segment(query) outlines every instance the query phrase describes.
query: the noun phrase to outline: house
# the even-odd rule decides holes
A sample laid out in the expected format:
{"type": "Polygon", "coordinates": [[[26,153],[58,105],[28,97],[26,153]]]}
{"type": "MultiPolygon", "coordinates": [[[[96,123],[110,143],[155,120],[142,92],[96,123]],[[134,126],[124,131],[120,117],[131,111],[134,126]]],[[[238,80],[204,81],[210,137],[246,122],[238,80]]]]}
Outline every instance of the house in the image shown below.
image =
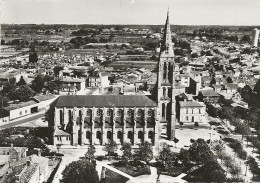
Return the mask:
{"type": "Polygon", "coordinates": [[[228,83],[230,84],[226,84],[224,87],[226,91],[226,93],[232,94],[230,93],[236,93],[238,88],[239,88],[236,84],[228,83]]]}
{"type": "Polygon", "coordinates": [[[219,94],[217,94],[214,90],[210,90],[210,89],[208,90],[200,90],[199,94],[198,95],[199,100],[204,102],[205,103],[217,103],[219,99],[219,94]]]}
{"type": "Polygon", "coordinates": [[[9,182],[10,179],[15,178],[15,182],[18,183],[42,183],[46,182],[49,176],[48,165],[49,159],[44,157],[35,155],[30,155],[32,156],[23,157],[22,159],[15,161],[11,162],[7,162],[0,170],[0,181],[2,183],[9,182]]]}
{"type": "Polygon", "coordinates": [[[33,100],[30,100],[26,102],[18,102],[14,101],[14,103],[13,103],[8,106],[3,108],[6,112],[7,116],[8,116],[10,121],[15,119],[18,118],[31,114],[38,112],[38,104],[37,102],[33,100]]]}
{"type": "Polygon", "coordinates": [[[180,101],[180,107],[179,114],[180,112],[179,118],[179,122],[190,123],[200,123],[205,122],[206,110],[206,106],[203,102],[193,101],[189,101],[183,100],[185,101],[180,101]]]}
{"type": "Polygon", "coordinates": [[[94,71],[90,73],[87,80],[87,86],[90,87],[101,87],[101,85],[104,89],[104,87],[108,87],[110,83],[109,79],[108,78],[108,74],[107,74],[104,72],[94,71]]]}
{"type": "Polygon", "coordinates": [[[62,91],[63,91],[67,92],[72,93],[80,91],[84,91],[85,89],[85,79],[81,78],[83,79],[70,77],[65,77],[60,80],[61,84],[61,87],[62,91]]]}
{"type": "Polygon", "coordinates": [[[0,116],[0,122],[8,122],[15,119],[22,117],[38,112],[38,111],[47,109],[52,101],[56,98],[54,95],[37,95],[39,96],[32,97],[29,101],[25,102],[11,101],[11,102],[8,107],[3,107],[3,112],[0,116]]]}

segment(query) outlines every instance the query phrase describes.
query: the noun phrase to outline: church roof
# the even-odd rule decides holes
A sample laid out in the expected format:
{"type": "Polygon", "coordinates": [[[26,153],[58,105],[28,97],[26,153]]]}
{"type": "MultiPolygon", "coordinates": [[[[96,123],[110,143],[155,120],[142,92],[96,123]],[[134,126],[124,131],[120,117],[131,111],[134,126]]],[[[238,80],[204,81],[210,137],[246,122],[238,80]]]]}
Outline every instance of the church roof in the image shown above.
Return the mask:
{"type": "Polygon", "coordinates": [[[57,100],[55,107],[114,107],[112,106],[119,107],[146,107],[144,106],[151,107],[156,107],[156,103],[154,101],[143,95],[74,95],[70,96],[60,96],[57,100]]]}

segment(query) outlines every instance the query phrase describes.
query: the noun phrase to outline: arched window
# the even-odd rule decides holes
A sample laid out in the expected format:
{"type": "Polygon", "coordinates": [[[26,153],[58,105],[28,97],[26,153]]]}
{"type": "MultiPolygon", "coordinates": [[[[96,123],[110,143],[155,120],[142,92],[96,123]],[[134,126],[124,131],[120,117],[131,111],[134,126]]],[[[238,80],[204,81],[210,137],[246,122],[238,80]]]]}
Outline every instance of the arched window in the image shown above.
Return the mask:
{"type": "Polygon", "coordinates": [[[189,112],[188,108],[186,111],[187,115],[189,112]]]}
{"type": "Polygon", "coordinates": [[[117,132],[117,137],[118,139],[122,139],[122,132],[120,131],[117,132]]]}
{"type": "Polygon", "coordinates": [[[154,116],[154,110],[150,109],[148,111],[148,116],[154,116]]]}
{"type": "Polygon", "coordinates": [[[166,74],[167,66],[165,61],[164,63],[163,75],[163,79],[167,78],[166,77],[166,74]]]}
{"type": "Polygon", "coordinates": [[[117,112],[117,116],[122,116],[123,112],[123,110],[122,109],[118,109],[117,112]]]}
{"type": "Polygon", "coordinates": [[[97,117],[98,116],[102,116],[102,110],[100,109],[99,108],[96,112],[97,117]]]}
{"type": "Polygon", "coordinates": [[[101,139],[101,132],[99,131],[96,132],[96,137],[97,139],[101,139]]]}
{"type": "Polygon", "coordinates": [[[86,116],[92,116],[92,110],[90,109],[89,108],[86,112],[86,116]]]}
{"type": "Polygon", "coordinates": [[[113,112],[113,110],[111,109],[107,109],[107,116],[112,116],[113,112]]]}
{"type": "Polygon", "coordinates": [[[130,108],[127,112],[127,116],[132,116],[133,114],[133,110],[131,109],[130,108]]]}
{"type": "Polygon", "coordinates": [[[165,98],[166,94],[166,89],[167,88],[163,87],[163,95],[165,98]]]}
{"type": "Polygon", "coordinates": [[[128,136],[127,134],[128,139],[132,139],[133,135],[133,132],[132,131],[128,131],[128,136]]]}
{"type": "Polygon", "coordinates": [[[107,133],[107,139],[112,139],[112,133],[113,132],[109,131],[107,133]]]}
{"type": "Polygon", "coordinates": [[[86,134],[86,139],[90,139],[91,138],[91,134],[90,131],[87,131],[86,134]]]}
{"type": "Polygon", "coordinates": [[[143,139],[143,132],[141,131],[138,132],[138,137],[139,139],[143,139]]]}
{"type": "Polygon", "coordinates": [[[148,138],[153,139],[154,133],[151,131],[149,131],[148,136],[148,138]]]}
{"type": "Polygon", "coordinates": [[[72,112],[70,109],[68,112],[69,122],[71,122],[73,117],[72,112]]]}
{"type": "Polygon", "coordinates": [[[82,118],[82,112],[83,111],[79,110],[79,122],[81,122],[82,118]]]}
{"type": "Polygon", "coordinates": [[[140,116],[138,117],[143,116],[143,110],[142,109],[138,109],[137,114],[137,116],[140,116]]]}
{"type": "Polygon", "coordinates": [[[63,112],[64,111],[60,110],[60,125],[63,125],[63,112]]]}
{"type": "Polygon", "coordinates": [[[165,117],[165,104],[163,102],[162,107],[162,117],[166,118],[165,117]]]}

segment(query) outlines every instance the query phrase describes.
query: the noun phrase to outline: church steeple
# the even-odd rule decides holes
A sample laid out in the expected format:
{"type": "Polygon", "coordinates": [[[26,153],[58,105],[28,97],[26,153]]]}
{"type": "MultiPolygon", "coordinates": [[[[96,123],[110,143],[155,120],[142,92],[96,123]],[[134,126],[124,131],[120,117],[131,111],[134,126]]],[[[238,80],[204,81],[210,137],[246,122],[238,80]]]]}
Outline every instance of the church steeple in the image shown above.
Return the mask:
{"type": "Polygon", "coordinates": [[[159,112],[159,119],[162,126],[164,126],[166,122],[167,125],[166,132],[169,139],[173,140],[175,136],[176,111],[175,90],[175,75],[174,73],[175,65],[173,47],[171,33],[169,17],[169,11],[168,9],[167,16],[162,43],[161,44],[161,50],[159,58],[158,66],[157,85],[157,100],[159,112]]]}
{"type": "Polygon", "coordinates": [[[163,41],[161,45],[161,53],[165,51],[165,55],[166,54],[173,57],[174,55],[172,42],[171,31],[169,17],[169,8],[167,12],[167,17],[165,25],[164,33],[163,37],[163,41]]]}

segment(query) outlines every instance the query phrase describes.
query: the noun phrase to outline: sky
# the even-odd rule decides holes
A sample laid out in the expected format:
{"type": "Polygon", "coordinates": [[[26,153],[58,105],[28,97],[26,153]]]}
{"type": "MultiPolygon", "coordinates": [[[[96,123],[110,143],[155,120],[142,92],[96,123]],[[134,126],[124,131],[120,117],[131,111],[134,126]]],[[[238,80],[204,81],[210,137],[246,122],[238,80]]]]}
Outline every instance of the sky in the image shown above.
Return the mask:
{"type": "Polygon", "coordinates": [[[171,24],[184,25],[260,25],[260,0],[0,0],[0,23],[7,23],[24,24],[28,23],[39,24],[120,24],[149,24],[156,25],[165,23],[168,6],[170,10],[170,20],[171,24]]]}

